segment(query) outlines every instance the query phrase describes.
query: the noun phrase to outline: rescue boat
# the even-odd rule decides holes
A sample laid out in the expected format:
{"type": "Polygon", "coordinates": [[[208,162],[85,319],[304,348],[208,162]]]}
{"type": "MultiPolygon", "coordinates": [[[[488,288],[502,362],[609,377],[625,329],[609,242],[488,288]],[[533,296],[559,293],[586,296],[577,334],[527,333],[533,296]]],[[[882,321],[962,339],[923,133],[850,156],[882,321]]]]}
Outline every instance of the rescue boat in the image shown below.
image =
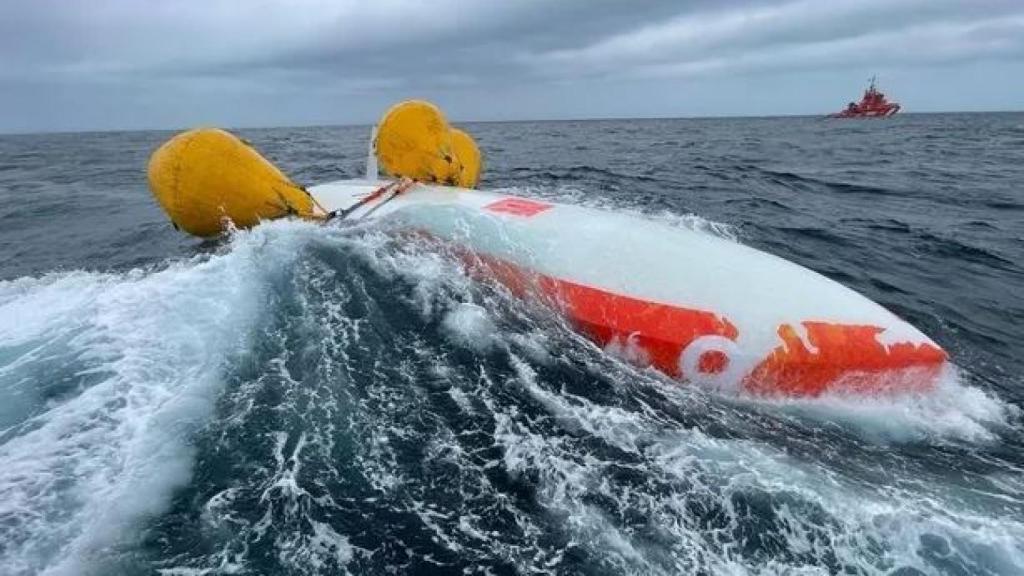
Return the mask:
{"type": "Polygon", "coordinates": [[[507,286],[514,294],[551,304],[598,344],[678,380],[724,391],[756,395],[815,397],[827,393],[864,394],[925,392],[935,386],[947,363],[947,354],[923,333],[873,301],[809,269],[727,239],[633,215],[471,188],[479,176],[482,159],[470,136],[455,136],[437,109],[421,101],[393,108],[381,122],[368,159],[368,177],[300,188],[246,145],[224,131],[196,130],[175,137],[154,154],[149,171],[151,187],[176,226],[201,236],[220,232],[225,225],[248,226],[268,218],[294,215],[334,225],[338,222],[377,220],[454,247],[466,266],[507,286]],[[377,177],[377,160],[391,178],[377,177]]]}
{"type": "Polygon", "coordinates": [[[859,103],[850,102],[844,110],[829,116],[833,118],[879,118],[892,116],[899,112],[901,108],[898,103],[888,101],[883,93],[876,88],[876,79],[872,76],[869,86],[865,91],[859,103]]]}

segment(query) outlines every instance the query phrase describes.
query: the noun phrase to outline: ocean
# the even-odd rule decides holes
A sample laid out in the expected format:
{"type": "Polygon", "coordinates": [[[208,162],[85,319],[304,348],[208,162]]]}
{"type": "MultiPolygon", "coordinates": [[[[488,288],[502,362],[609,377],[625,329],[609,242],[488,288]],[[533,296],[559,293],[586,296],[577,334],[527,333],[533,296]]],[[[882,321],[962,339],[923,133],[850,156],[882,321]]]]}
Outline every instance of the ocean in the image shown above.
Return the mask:
{"type": "MultiPolygon", "coordinates": [[[[902,115],[882,122],[798,118],[627,120],[465,124],[486,155],[482,188],[621,211],[727,238],[800,263],[867,295],[920,328],[948,350],[957,369],[934,393],[901,398],[786,400],[727,395],[677,383],[606,353],[572,330],[559,316],[468,277],[457,261],[375,225],[327,226],[280,220],[218,240],[200,241],[176,232],[150,196],[144,175],[148,156],[172,132],[120,132],[0,136],[0,574],[701,574],[1023,574],[1024,556],[1024,113],[902,115]]],[[[311,184],[362,175],[368,127],[306,127],[237,131],[299,183],[311,184]]]]}

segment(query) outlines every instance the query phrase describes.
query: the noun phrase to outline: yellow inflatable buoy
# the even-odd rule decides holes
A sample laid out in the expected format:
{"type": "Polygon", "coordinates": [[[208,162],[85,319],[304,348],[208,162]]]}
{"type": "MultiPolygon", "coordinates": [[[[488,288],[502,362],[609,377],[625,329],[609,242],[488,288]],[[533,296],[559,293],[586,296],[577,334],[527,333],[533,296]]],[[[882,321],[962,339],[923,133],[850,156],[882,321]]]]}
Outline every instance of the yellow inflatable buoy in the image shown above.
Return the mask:
{"type": "Polygon", "coordinates": [[[472,137],[468,133],[456,128],[451,128],[452,149],[461,169],[458,175],[456,185],[466,188],[474,188],[478,184],[482,168],[482,157],[480,151],[472,137]]]}
{"type": "Polygon", "coordinates": [[[423,182],[455,184],[461,169],[453,153],[450,128],[441,111],[431,103],[420,100],[410,100],[399,103],[387,111],[379,123],[375,146],[378,159],[382,168],[393,176],[404,177],[423,182]]]}
{"type": "Polygon", "coordinates": [[[229,221],[239,228],[251,227],[263,220],[292,215],[315,218],[322,216],[309,194],[242,140],[223,130],[205,128],[192,130],[176,135],[153,153],[148,166],[148,177],[151,190],[176,227],[198,236],[207,237],[221,233],[229,221]]]}

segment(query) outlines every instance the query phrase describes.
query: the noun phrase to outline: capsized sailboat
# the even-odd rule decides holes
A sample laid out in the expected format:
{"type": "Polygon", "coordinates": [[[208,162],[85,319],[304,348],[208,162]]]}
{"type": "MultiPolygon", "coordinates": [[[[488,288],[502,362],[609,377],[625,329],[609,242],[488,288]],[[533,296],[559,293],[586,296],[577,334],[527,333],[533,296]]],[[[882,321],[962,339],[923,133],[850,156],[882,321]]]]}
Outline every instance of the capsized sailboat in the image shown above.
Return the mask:
{"type": "Polygon", "coordinates": [[[545,302],[566,315],[576,328],[609,350],[631,350],[629,357],[679,380],[720,390],[757,395],[813,397],[826,393],[861,394],[922,392],[933,388],[947,366],[947,354],[922,332],[867,298],[804,267],[726,239],[621,213],[474,189],[482,170],[482,156],[469,135],[451,128],[438,108],[420,100],[396,105],[384,115],[374,136],[368,165],[379,165],[388,178],[370,172],[365,179],[330,182],[303,189],[248,146],[227,132],[209,129],[180,133],[154,153],[149,166],[150,188],[177,227],[200,236],[217,235],[227,226],[247,227],[266,219],[292,216],[324,222],[382,220],[452,247],[472,272],[497,280],[519,296],[545,302]]]}

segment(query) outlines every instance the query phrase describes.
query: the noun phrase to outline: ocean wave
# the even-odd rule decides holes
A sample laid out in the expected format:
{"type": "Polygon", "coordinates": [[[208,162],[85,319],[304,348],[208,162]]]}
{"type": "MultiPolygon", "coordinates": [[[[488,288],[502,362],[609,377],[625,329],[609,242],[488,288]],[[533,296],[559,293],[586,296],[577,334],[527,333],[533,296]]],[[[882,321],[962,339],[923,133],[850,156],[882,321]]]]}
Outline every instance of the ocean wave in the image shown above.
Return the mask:
{"type": "Polygon", "coordinates": [[[385,224],[321,227],[284,220],[239,233],[211,254],[124,274],[69,273],[0,283],[0,314],[4,318],[1,378],[6,394],[26,379],[26,366],[53,365],[78,382],[50,398],[30,401],[30,416],[8,423],[0,447],[0,510],[5,522],[3,563],[19,573],[97,573],[154,569],[168,575],[274,571],[302,574],[450,570],[481,566],[521,572],[659,573],[702,572],[766,574],[814,570],[849,571],[933,570],[982,562],[1005,569],[1024,568],[1024,527],[1012,512],[1022,505],[1011,483],[986,485],[983,498],[963,487],[876,469],[879,445],[890,449],[886,462],[914,468],[913,447],[966,445],[984,452],[1017,415],[990,395],[950,382],[936,397],[860,403],[836,397],[798,402],[723,396],[684,386],[589,343],[551,309],[514,298],[504,287],[467,275],[458,257],[431,243],[394,233],[385,224]],[[834,465],[840,454],[849,459],[845,470],[834,465]]]}
{"type": "Polygon", "coordinates": [[[188,482],[194,462],[189,437],[208,420],[221,387],[220,374],[227,359],[246,350],[248,335],[257,322],[272,277],[293,259],[296,246],[283,231],[296,226],[283,223],[272,229],[237,235],[225,253],[171,264],[163,269],[112,274],[74,272],[0,283],[0,360],[0,394],[5,405],[13,401],[19,410],[6,413],[0,452],[0,560],[9,574],[81,574],[132,538],[139,521],[160,512],[175,489],[188,482]],[[34,384],[55,379],[68,382],[58,395],[34,384]]]}
{"type": "MultiPolygon", "coordinates": [[[[200,439],[197,458],[225,466],[231,473],[199,479],[178,498],[181,509],[198,500],[205,512],[202,518],[165,517],[155,530],[172,554],[159,565],[166,573],[273,566],[294,573],[458,570],[469,565],[537,572],[673,573],[699,571],[762,574],[827,568],[835,571],[936,570],[943,566],[983,561],[1006,568],[1024,566],[1018,541],[1024,527],[986,499],[972,504],[965,490],[872,469],[873,446],[890,446],[889,462],[907,462],[901,444],[961,442],[985,446],[1012,415],[993,398],[959,387],[933,400],[855,405],[831,398],[802,404],[722,397],[682,386],[608,354],[580,337],[552,312],[514,299],[501,288],[466,276],[458,261],[431,244],[401,241],[383,229],[369,228],[326,230],[315,237],[254,338],[252,358],[229,376],[218,418],[200,439]],[[822,435],[815,430],[824,422],[840,426],[837,433],[822,435]],[[850,460],[848,472],[833,465],[844,451],[850,460]],[[205,534],[198,549],[191,534],[205,534]]],[[[1001,504],[1020,508],[1018,496],[1001,504]]]]}

